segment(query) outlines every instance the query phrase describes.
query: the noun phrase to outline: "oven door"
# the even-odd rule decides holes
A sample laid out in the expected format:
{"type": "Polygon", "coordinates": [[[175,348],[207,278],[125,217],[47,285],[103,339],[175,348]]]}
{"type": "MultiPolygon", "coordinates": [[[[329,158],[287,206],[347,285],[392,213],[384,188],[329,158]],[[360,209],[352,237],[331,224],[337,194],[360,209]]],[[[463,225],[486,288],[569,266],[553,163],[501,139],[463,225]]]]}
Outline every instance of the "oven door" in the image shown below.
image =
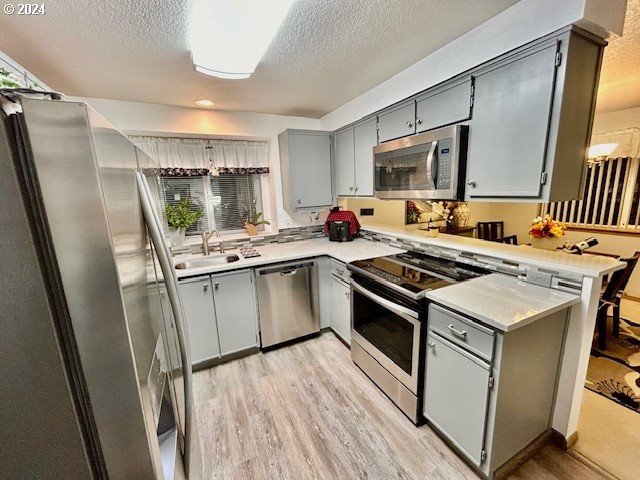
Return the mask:
{"type": "Polygon", "coordinates": [[[390,373],[416,395],[418,394],[418,371],[421,324],[419,320],[419,312],[398,304],[371,291],[352,279],[351,284],[351,293],[352,341],[356,342],[373,357],[390,373]]]}
{"type": "Polygon", "coordinates": [[[384,143],[374,148],[374,193],[376,197],[387,199],[434,199],[453,200],[460,197],[459,182],[461,126],[452,126],[384,143]]]}

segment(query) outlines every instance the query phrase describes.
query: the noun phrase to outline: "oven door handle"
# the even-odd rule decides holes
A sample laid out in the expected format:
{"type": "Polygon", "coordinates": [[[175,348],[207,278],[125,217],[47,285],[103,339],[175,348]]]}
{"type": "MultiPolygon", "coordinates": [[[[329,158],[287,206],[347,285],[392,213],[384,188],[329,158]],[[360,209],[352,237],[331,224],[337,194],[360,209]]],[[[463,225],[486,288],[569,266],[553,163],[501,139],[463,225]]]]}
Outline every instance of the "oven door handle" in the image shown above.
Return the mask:
{"type": "Polygon", "coordinates": [[[373,293],[362,286],[355,281],[351,279],[351,285],[353,289],[372,300],[413,323],[418,325],[419,313],[412,310],[394,303],[380,296],[373,293]]]}

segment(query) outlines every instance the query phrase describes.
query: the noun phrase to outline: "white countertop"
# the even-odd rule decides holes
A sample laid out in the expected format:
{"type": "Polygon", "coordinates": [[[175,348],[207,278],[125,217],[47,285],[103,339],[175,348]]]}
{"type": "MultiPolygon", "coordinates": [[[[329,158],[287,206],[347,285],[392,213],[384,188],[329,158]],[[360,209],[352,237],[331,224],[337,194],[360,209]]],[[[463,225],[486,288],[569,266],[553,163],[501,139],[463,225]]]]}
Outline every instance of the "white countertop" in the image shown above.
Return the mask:
{"type": "Polygon", "coordinates": [[[426,293],[426,297],[431,300],[476,319],[487,325],[506,332],[519,328],[539,319],[580,302],[579,296],[523,282],[517,278],[505,274],[493,273],[426,293]]]}
{"type": "Polygon", "coordinates": [[[506,260],[555,270],[572,272],[590,277],[599,277],[623,268],[625,264],[612,258],[594,255],[574,255],[559,251],[551,251],[482,240],[463,236],[441,234],[437,237],[428,237],[427,232],[409,227],[402,227],[370,225],[363,225],[362,230],[391,236],[400,239],[418,242],[424,244],[498,258],[506,260]]]}
{"type": "MultiPolygon", "coordinates": [[[[181,278],[220,272],[306,258],[326,255],[346,263],[358,260],[395,254],[405,252],[404,250],[383,244],[362,239],[356,239],[351,242],[330,242],[327,237],[314,239],[282,243],[272,243],[261,246],[253,247],[260,253],[260,257],[244,259],[238,250],[228,250],[227,254],[237,254],[241,260],[227,264],[180,270],[176,269],[177,277],[181,278]]],[[[173,256],[174,264],[188,260],[201,259],[207,258],[200,254],[184,254],[173,256]]],[[[220,255],[215,250],[211,252],[211,256],[220,255]]]]}

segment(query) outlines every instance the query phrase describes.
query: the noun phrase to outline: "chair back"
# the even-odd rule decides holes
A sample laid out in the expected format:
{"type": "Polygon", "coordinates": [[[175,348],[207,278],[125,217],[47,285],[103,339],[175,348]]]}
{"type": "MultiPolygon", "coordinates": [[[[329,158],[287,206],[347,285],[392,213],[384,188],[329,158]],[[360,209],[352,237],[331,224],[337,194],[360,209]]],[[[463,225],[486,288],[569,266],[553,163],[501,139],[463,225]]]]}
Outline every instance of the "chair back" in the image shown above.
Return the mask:
{"type": "Polygon", "coordinates": [[[502,237],[495,240],[496,242],[509,244],[514,245],[518,245],[517,235],[511,235],[503,237],[502,237]]]}
{"type": "Polygon", "coordinates": [[[489,240],[493,241],[498,239],[504,237],[504,221],[491,221],[489,222],[477,222],[477,234],[479,239],[489,240]]]}
{"type": "Polygon", "coordinates": [[[625,289],[633,271],[640,257],[640,251],[636,251],[633,256],[626,258],[620,258],[620,261],[627,263],[626,267],[622,269],[612,273],[609,281],[601,298],[604,302],[612,302],[618,294],[625,289]]]}

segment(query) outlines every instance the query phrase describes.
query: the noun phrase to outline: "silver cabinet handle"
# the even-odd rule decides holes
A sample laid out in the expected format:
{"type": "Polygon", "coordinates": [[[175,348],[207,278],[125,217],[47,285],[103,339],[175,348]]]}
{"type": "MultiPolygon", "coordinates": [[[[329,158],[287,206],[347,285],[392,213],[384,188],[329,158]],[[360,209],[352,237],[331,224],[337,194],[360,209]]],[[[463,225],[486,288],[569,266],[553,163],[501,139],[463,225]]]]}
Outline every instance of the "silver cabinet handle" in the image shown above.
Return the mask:
{"type": "Polygon", "coordinates": [[[413,123],[409,121],[408,122],[407,120],[406,125],[408,128],[412,128],[413,127],[413,123]]]}
{"type": "Polygon", "coordinates": [[[453,333],[463,338],[466,338],[467,332],[466,330],[458,330],[454,328],[453,324],[449,324],[448,327],[453,333]]]}
{"type": "Polygon", "coordinates": [[[476,181],[474,180],[469,180],[467,183],[467,185],[472,187],[473,188],[477,187],[476,186],[476,181]]]}
{"type": "Polygon", "coordinates": [[[353,191],[354,187],[352,186],[350,186],[349,189],[351,191],[353,191]]]}
{"type": "Polygon", "coordinates": [[[301,199],[297,199],[297,204],[301,204],[301,199]]]}
{"type": "Polygon", "coordinates": [[[206,292],[208,291],[208,287],[209,287],[208,283],[204,283],[206,284],[203,284],[203,291],[206,292]]]}
{"type": "Polygon", "coordinates": [[[421,125],[422,123],[422,119],[418,118],[417,120],[416,118],[416,125],[421,125]]]}
{"type": "Polygon", "coordinates": [[[358,191],[358,187],[356,185],[354,188],[355,193],[356,192],[358,191]]]}
{"type": "Polygon", "coordinates": [[[429,347],[433,349],[437,346],[436,345],[435,342],[433,342],[429,341],[428,344],[429,347]]]}
{"type": "Polygon", "coordinates": [[[293,270],[280,273],[281,276],[292,276],[297,274],[298,270],[296,269],[293,270]]]}
{"type": "Polygon", "coordinates": [[[214,286],[215,290],[218,290],[219,288],[219,282],[215,281],[217,282],[214,282],[214,286]]]}

